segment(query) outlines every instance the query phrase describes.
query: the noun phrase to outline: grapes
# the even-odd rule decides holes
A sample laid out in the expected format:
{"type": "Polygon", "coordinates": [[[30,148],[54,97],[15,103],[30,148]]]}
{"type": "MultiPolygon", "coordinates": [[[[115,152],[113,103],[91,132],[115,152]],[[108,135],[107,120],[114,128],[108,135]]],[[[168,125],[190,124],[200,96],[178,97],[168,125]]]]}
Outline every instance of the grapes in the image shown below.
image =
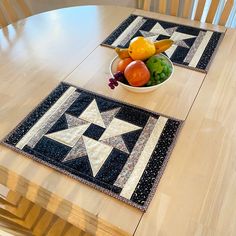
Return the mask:
{"type": "Polygon", "coordinates": [[[170,75],[172,71],[171,65],[170,65],[166,59],[157,55],[150,57],[146,62],[146,66],[147,66],[150,72],[151,76],[150,81],[145,85],[147,86],[151,86],[159,84],[165,81],[170,75]]]}
{"type": "Polygon", "coordinates": [[[168,66],[166,64],[163,68],[163,73],[167,74],[168,70],[168,66]]]}
{"type": "Polygon", "coordinates": [[[165,73],[161,73],[160,76],[161,79],[165,79],[166,75],[165,73]]]}
{"type": "Polygon", "coordinates": [[[124,76],[122,72],[119,71],[117,72],[114,74],[113,73],[114,79],[115,79],[119,81],[120,81],[120,78],[121,80],[123,76],[124,76]]]}
{"type": "Polygon", "coordinates": [[[108,86],[112,89],[113,89],[118,86],[118,81],[120,82],[124,82],[125,80],[124,74],[121,72],[120,71],[116,72],[114,75],[113,73],[114,78],[109,78],[109,81],[108,86]]]}
{"type": "Polygon", "coordinates": [[[114,89],[116,87],[111,83],[108,84],[111,89],[114,89]]]}

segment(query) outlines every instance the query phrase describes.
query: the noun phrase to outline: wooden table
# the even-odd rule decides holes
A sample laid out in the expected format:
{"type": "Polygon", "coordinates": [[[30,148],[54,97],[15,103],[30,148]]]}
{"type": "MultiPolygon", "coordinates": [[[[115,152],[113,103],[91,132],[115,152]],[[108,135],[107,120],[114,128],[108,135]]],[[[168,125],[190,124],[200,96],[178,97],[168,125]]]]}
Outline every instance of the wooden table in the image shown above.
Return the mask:
{"type": "Polygon", "coordinates": [[[134,104],[184,120],[185,122],[157,191],[146,214],[117,200],[20,155],[2,146],[0,148],[0,182],[15,191],[89,233],[100,235],[182,235],[236,235],[236,200],[236,101],[235,97],[236,87],[235,63],[236,59],[236,31],[192,21],[128,8],[105,6],[84,6],[53,11],[28,18],[0,31],[0,138],[2,138],[34,108],[59,82],[63,80],[90,90],[134,104]],[[215,29],[226,33],[207,75],[202,73],[179,67],[175,67],[174,77],[167,84],[151,94],[143,94],[135,95],[120,88],[112,91],[106,86],[109,73],[109,63],[115,55],[113,50],[100,46],[101,42],[113,31],[115,27],[131,13],[135,13],[184,24],[198,26],[208,29],[215,29]]]}

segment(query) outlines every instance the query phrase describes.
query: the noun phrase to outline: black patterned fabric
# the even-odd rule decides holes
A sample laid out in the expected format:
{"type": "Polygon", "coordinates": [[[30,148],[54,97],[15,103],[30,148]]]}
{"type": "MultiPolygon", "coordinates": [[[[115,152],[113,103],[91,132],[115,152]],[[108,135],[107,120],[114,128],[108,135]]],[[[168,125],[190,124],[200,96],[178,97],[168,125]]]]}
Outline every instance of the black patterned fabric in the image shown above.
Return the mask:
{"type": "Polygon", "coordinates": [[[173,39],[175,42],[169,50],[164,53],[171,59],[171,61],[177,65],[185,66],[194,69],[202,71],[207,71],[209,64],[218,45],[220,39],[223,34],[219,32],[215,32],[207,30],[192,27],[159,20],[141,16],[134,15],[130,15],[127,19],[110,34],[102,43],[103,46],[126,48],[128,47],[131,40],[135,37],[139,36],[143,36],[149,38],[153,41],[164,39],[173,39]]]}
{"type": "Polygon", "coordinates": [[[171,119],[149,111],[113,100],[84,90],[67,84],[62,83],[36,108],[4,139],[3,144],[18,151],[35,160],[51,167],[74,178],[138,208],[145,211],[155,191],[158,182],[164,169],[182,121],[171,119]]]}

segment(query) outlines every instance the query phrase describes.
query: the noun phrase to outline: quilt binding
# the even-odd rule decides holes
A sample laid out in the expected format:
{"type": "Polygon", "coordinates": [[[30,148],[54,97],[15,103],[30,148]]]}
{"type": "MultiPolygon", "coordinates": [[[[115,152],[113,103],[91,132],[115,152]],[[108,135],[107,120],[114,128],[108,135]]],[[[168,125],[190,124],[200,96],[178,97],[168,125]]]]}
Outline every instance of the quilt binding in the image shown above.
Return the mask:
{"type": "MultiPolygon", "coordinates": [[[[194,67],[186,65],[180,64],[181,63],[172,62],[174,65],[188,69],[203,73],[207,73],[209,69],[210,65],[212,61],[215,56],[217,50],[220,45],[221,42],[225,34],[225,32],[216,31],[209,29],[205,29],[200,27],[196,27],[190,26],[186,24],[180,24],[178,25],[190,27],[202,30],[214,32],[221,33],[221,35],[216,47],[208,63],[206,68],[205,69],[201,69],[194,67]]],[[[128,18],[128,17],[120,23],[110,34],[100,45],[106,47],[114,49],[116,47],[103,43],[122,25],[128,18]]],[[[148,19],[153,19],[162,21],[170,23],[174,23],[170,21],[163,20],[156,18],[147,17],[143,15],[133,14],[128,15],[130,16],[134,15],[135,16],[140,16],[144,17],[148,19]]],[[[174,24],[176,24],[175,22],[174,24]]]]}
{"type": "MultiPolygon", "coordinates": [[[[20,149],[19,149],[12,145],[6,143],[7,138],[11,136],[25,121],[35,110],[42,105],[45,99],[49,97],[51,93],[44,97],[38,105],[33,108],[31,112],[30,111],[17,126],[0,141],[0,144],[9,148],[16,152],[21,154],[24,156],[53,169],[65,175],[82,183],[92,187],[97,190],[119,200],[140,210],[146,212],[149,205],[154,196],[157,191],[157,187],[160,181],[169,160],[174,147],[176,143],[177,137],[181,130],[183,126],[184,121],[179,119],[164,115],[135,105],[124,102],[120,100],[108,97],[85,89],[67,82],[62,81],[58,84],[65,84],[76,88],[97,96],[108,99],[112,101],[116,102],[140,109],[153,114],[163,116],[170,119],[181,122],[176,132],[171,145],[169,148],[162,166],[157,175],[155,181],[147,198],[143,206],[136,203],[113,192],[95,184],[91,182],[80,177],[70,173],[70,172],[63,169],[47,162],[33,155],[27,153],[20,149]]],[[[51,91],[52,93],[59,85],[51,91]]]]}

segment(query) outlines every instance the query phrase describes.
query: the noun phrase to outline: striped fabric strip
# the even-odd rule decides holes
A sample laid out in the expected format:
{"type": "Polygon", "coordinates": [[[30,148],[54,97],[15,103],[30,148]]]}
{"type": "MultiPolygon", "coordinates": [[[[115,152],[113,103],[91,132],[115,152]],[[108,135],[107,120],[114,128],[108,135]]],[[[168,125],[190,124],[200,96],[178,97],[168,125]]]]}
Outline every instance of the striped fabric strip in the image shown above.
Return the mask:
{"type": "Polygon", "coordinates": [[[126,163],[115,182],[114,185],[118,187],[123,188],[123,187],[129,178],[143,150],[151,134],[154,127],[157,122],[157,119],[150,117],[140,136],[133,149],[133,150],[130,155],[129,158],[126,163]]]}
{"type": "Polygon", "coordinates": [[[206,33],[207,32],[201,31],[200,30],[199,34],[195,40],[194,43],[188,53],[184,60],[184,62],[189,63],[190,63],[199,47],[206,33]]]}
{"type": "Polygon", "coordinates": [[[128,180],[124,186],[120,194],[122,196],[128,199],[130,199],[142,175],[146,167],[150,157],[152,153],[156,146],[156,144],[163,130],[168,119],[164,117],[159,117],[159,118],[147,142],[139,158],[137,163],[128,180]]]}
{"type": "Polygon", "coordinates": [[[210,40],[213,33],[212,31],[207,31],[200,44],[191,61],[190,60],[189,66],[196,67],[206,47],[210,40]]]}
{"type": "Polygon", "coordinates": [[[144,17],[138,16],[124,31],[112,44],[113,47],[117,47],[118,45],[122,45],[124,46],[132,37],[146,21],[146,20],[142,18],[144,17]]]}
{"type": "Polygon", "coordinates": [[[28,143],[28,146],[31,146],[29,147],[34,148],[35,146],[39,141],[50,129],[59,119],[72,104],[79,96],[79,93],[75,92],[65,101],[58,110],[57,109],[53,115],[46,121],[43,123],[39,131],[32,137],[28,143]]]}
{"type": "MultiPolygon", "coordinates": [[[[74,87],[69,87],[66,91],[57,101],[39,120],[38,121],[25,135],[17,144],[16,147],[20,149],[23,149],[25,145],[27,145],[30,141],[31,139],[35,137],[35,134],[37,134],[41,132],[42,132],[43,134],[44,130],[40,131],[44,125],[46,125],[48,121],[56,112],[60,110],[65,102],[72,96],[74,99],[75,101],[75,97],[74,95],[76,88],[74,87]]],[[[36,138],[35,140],[33,143],[37,142],[36,141],[36,138]]],[[[63,114],[61,110],[61,114],[63,114]]],[[[72,104],[71,102],[70,105],[72,104]]]]}

